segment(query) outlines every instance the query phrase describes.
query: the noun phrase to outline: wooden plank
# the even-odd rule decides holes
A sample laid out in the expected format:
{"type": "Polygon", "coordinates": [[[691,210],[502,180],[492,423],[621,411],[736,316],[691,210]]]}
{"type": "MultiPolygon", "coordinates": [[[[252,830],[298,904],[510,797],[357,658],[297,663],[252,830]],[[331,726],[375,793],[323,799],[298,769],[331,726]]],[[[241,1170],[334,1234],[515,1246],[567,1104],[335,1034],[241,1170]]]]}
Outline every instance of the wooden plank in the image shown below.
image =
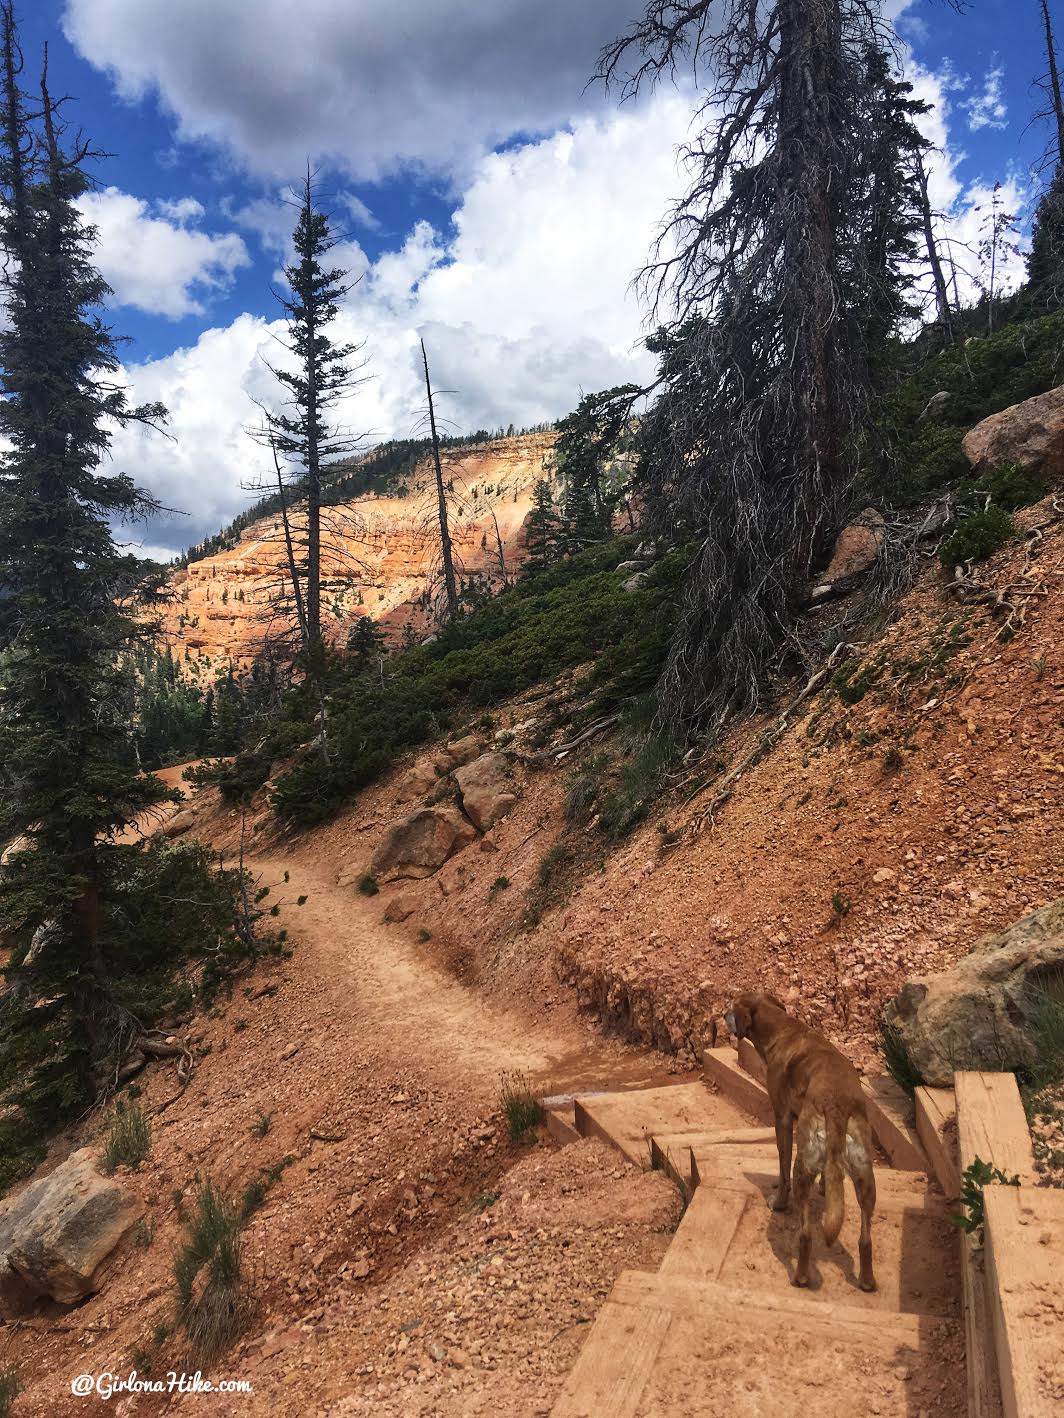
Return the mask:
{"type": "Polygon", "coordinates": [[[1035,1176],[1033,1153],[1029,1129],[1014,1075],[1010,1073],[971,1072],[959,1071],[954,1079],[957,1114],[959,1163],[962,1174],[977,1157],[999,1169],[1008,1176],[1019,1175],[1022,1181],[1032,1180],[1035,1176]]]}
{"type": "Polygon", "coordinates": [[[991,1185],[984,1189],[986,1252],[989,1301],[1005,1418],[1047,1418],[1064,1410],[1064,1191],[1050,1188],[991,1185]]]}
{"type": "Polygon", "coordinates": [[[892,1352],[902,1343],[917,1347],[934,1339],[935,1334],[954,1323],[949,1318],[891,1311],[811,1298],[793,1287],[753,1292],[716,1281],[698,1282],[635,1271],[621,1272],[609,1300],[637,1311],[650,1304],[675,1314],[703,1314],[710,1325],[715,1315],[741,1315],[744,1328],[751,1330],[774,1321],[790,1328],[828,1334],[837,1339],[847,1330],[860,1335],[863,1342],[878,1342],[892,1352]]]}
{"type": "Polygon", "coordinates": [[[701,1081],[653,1088],[580,1096],[574,1100],[575,1126],[582,1136],[595,1136],[615,1146],[638,1166],[651,1166],[652,1156],[650,1139],[653,1134],[696,1132],[733,1124],[740,1126],[746,1124],[743,1116],[729,1101],[714,1096],[701,1081]]]}
{"type": "Polygon", "coordinates": [[[921,1086],[916,1089],[915,1102],[917,1131],[941,1190],[947,1198],[954,1199],[960,1195],[960,1173],[957,1157],[956,1102],[954,1090],[921,1086]]]}
{"type": "Polygon", "coordinates": [[[703,1151],[715,1147],[748,1149],[763,1146],[774,1146],[774,1129],[763,1128],[732,1128],[712,1129],[705,1131],[655,1132],[651,1139],[651,1155],[653,1169],[665,1171],[686,1195],[690,1195],[696,1183],[691,1145],[695,1141],[703,1151]]]}
{"type": "Polygon", "coordinates": [[[721,1092],[752,1116],[766,1123],[773,1122],[772,1110],[766,1090],[739,1065],[735,1051],[729,1048],[716,1048],[703,1051],[703,1068],[706,1079],[719,1088],[721,1092]]]}
{"type": "Polygon", "coordinates": [[[862,1081],[869,1120],[874,1137],[889,1158],[893,1167],[902,1170],[929,1173],[931,1168],[917,1133],[912,1103],[902,1090],[889,1079],[873,1078],[862,1081]]]}
{"type": "Polygon", "coordinates": [[[633,1418],[672,1321],[671,1313],[653,1304],[635,1305],[617,1303],[611,1294],[603,1306],[551,1412],[552,1418],[633,1418]]]}
{"type": "MultiPolygon", "coordinates": [[[[1028,1126],[1014,1076],[1006,1073],[959,1071],[954,1076],[958,1140],[958,1164],[962,1174],[977,1157],[1007,1173],[1029,1179],[1034,1173],[1033,1153],[1028,1126]]],[[[997,1418],[1002,1412],[1002,1398],[994,1343],[993,1314],[983,1248],[974,1236],[962,1236],[962,1292],[965,1321],[969,1411],[971,1418],[997,1418]]]]}
{"type": "Polygon", "coordinates": [[[708,1184],[697,1188],[661,1264],[659,1276],[702,1283],[718,1277],[749,1201],[750,1197],[740,1192],[716,1189],[708,1184]]]}
{"type": "Polygon", "coordinates": [[[1002,1418],[1002,1406],[992,1334],[992,1318],[989,1306],[983,1249],[975,1237],[960,1233],[962,1294],[965,1335],[968,1407],[969,1418],[1002,1418]]]}

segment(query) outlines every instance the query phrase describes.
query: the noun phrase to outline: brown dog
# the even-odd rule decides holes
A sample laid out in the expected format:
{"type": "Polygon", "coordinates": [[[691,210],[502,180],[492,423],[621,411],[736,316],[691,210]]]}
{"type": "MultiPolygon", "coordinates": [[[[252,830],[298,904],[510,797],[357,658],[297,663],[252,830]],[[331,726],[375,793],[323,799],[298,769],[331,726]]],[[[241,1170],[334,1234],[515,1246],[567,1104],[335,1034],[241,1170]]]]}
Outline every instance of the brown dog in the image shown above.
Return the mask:
{"type": "Polygon", "coordinates": [[[821,1035],[787,1015],[779,1001],[766,994],[745,993],[736,997],[726,1015],[727,1026],[737,1038],[749,1038],[767,1067],[767,1089],[773,1107],[781,1177],[772,1207],[781,1211],[787,1208],[791,1190],[792,1129],[797,1118],[797,1154],[794,1164],[793,1188],[801,1223],[797,1266],[793,1284],[808,1285],[811,1242],[810,1192],[817,1175],[822,1173],[825,1201],[823,1228],[825,1243],[832,1246],[840,1233],[844,1212],[844,1169],[853,1181],[861,1213],[859,1286],[867,1292],[876,1289],[872,1262],[871,1225],[876,1199],[870,1128],[859,1076],[848,1060],[821,1035]]]}

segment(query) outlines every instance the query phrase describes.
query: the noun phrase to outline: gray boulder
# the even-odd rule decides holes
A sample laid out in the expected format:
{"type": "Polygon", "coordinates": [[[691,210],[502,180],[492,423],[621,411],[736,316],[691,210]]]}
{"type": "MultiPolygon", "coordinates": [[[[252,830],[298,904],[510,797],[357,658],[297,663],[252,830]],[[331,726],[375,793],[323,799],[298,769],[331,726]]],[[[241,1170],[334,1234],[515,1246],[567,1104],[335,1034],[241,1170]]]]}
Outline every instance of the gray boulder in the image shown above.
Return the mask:
{"type": "Polygon", "coordinates": [[[1064,991],[1064,901],[1061,897],[1002,931],[982,938],[950,971],[909,981],[885,1009],[884,1018],[900,1034],[927,1084],[952,1087],[954,1070],[1014,1070],[1030,1062],[1031,1046],[1026,1027],[1034,1000],[1040,990],[1064,991]]]}
{"type": "Polygon", "coordinates": [[[932,422],[938,422],[944,419],[953,397],[949,391],[940,391],[932,395],[918,417],[917,423],[932,422]]]}
{"type": "Polygon", "coordinates": [[[370,871],[374,876],[386,881],[408,878],[418,879],[432,875],[451,856],[477,838],[476,829],[455,807],[445,805],[423,808],[390,826],[371,857],[370,871]]]}
{"type": "Polygon", "coordinates": [[[42,1297],[72,1305],[98,1290],[117,1250],[144,1211],[141,1202],[119,1183],[97,1171],[97,1153],[88,1147],[74,1153],[50,1174],[28,1185],[15,1196],[0,1203],[0,1317],[8,1321],[21,1315],[42,1297]]]}
{"type": "Polygon", "coordinates": [[[518,801],[506,756],[502,753],[491,752],[482,755],[454,772],[464,812],[480,831],[485,831],[511,811],[518,801]]]}

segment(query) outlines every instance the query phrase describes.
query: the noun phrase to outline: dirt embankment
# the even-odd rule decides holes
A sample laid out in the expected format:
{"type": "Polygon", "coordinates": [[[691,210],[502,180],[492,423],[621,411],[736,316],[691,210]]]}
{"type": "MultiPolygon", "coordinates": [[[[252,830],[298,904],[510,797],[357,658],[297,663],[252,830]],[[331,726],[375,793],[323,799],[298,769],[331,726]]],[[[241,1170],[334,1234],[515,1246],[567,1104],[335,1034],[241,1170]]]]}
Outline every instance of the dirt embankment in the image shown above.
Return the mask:
{"type": "MultiPolygon", "coordinates": [[[[936,566],[927,568],[880,634],[842,659],[833,681],[805,702],[772,752],[738,779],[730,799],[709,815],[713,784],[686,803],[683,790],[662,801],[669,836],[656,818],[609,854],[595,830],[567,827],[562,805],[582,752],[546,769],[514,763],[519,802],[509,815],[426,880],[396,882],[374,899],[404,918],[399,933],[430,932],[433,951],[463,977],[505,997],[533,997],[544,1012],[577,1004],[608,1029],[694,1061],[731,991],[756,985],[773,990],[863,1058],[871,1059],[878,1009],[908,976],[946,967],[977,938],[1064,893],[1064,858],[1059,849],[1064,813],[1064,530],[1058,522],[1041,540],[1034,555],[1014,543],[979,571],[989,587],[1008,588],[1024,616],[1003,634],[1004,616],[947,594],[936,566]]],[[[346,882],[357,881],[387,823],[419,806],[408,785],[422,778],[432,752],[371,790],[315,839],[346,882]]],[[[494,726],[526,742],[550,714],[541,691],[503,709],[494,726]]],[[[726,771],[755,745],[766,723],[746,724],[714,751],[726,771]]],[[[1021,527],[1046,519],[1045,506],[1020,514],[1021,527]]]]}

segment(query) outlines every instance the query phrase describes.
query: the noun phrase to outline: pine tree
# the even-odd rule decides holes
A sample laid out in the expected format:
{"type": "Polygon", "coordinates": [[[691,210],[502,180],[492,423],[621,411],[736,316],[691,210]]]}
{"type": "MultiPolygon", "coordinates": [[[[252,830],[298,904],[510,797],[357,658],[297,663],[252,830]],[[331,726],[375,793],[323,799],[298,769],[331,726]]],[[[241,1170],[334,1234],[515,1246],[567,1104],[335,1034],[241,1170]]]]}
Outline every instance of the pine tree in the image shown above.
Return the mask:
{"type": "Polygon", "coordinates": [[[559,551],[559,519],[555,507],[550,483],[544,478],[536,482],[533,493],[533,505],[527,517],[524,530],[526,551],[524,570],[527,575],[544,569],[558,559],[559,551]]]}
{"type": "Polygon", "coordinates": [[[263,409],[263,424],[251,433],[270,448],[275,460],[279,503],[284,521],[292,599],[296,608],[303,650],[312,673],[320,676],[323,651],[321,620],[321,589],[323,477],[325,462],[355,451],[359,441],[329,418],[363,381],[353,361],[362,344],[335,344],[327,331],[338,314],[339,304],[350,289],[346,271],[323,264],[336,243],[327,214],[318,207],[312,176],[309,170],[302,187],[293,242],[297,258],[283,268],[288,293],[275,293],[289,328],[284,343],[292,360],[268,367],[285,390],[282,409],[263,409]],[[305,529],[297,532],[289,522],[286,488],[305,506],[305,529]]]}
{"type": "Polygon", "coordinates": [[[0,839],[21,833],[23,844],[0,878],[0,912],[19,939],[39,933],[35,968],[47,987],[47,1013],[58,1053],[49,1069],[56,1113],[92,1095],[94,1074],[128,1023],[111,992],[107,940],[101,929],[102,903],[116,866],[114,835],[145,809],[170,795],[157,779],[138,776],[126,721],[130,684],[121,662],[143,632],[126,606],[144,576],[139,562],[116,549],[110,524],[150,512],[155,505],[124,474],[101,474],[112,421],[158,422],[166,413],[159,405],[131,409],[116,375],[116,341],[96,312],[109,291],[92,264],[94,230],[84,224],[76,204],[89,185],[84,166],[94,154],[84,141],[66,144],[59,106],[47,90],[47,53],[39,97],[31,104],[20,88],[22,63],[12,5],[2,6],[4,106],[0,144],[0,238],[6,254],[2,275],[7,320],[0,334],[0,432],[9,445],[0,456],[0,759],[9,766],[0,812],[0,839]]]}
{"type": "Polygon", "coordinates": [[[607,486],[606,464],[629,427],[633,401],[643,392],[633,385],[624,385],[584,397],[575,410],[558,424],[559,436],[552,455],[553,468],[564,480],[565,486],[561,514],[561,547],[566,554],[572,554],[592,544],[608,539],[613,533],[613,517],[618,499],[618,489],[607,486]]]}

